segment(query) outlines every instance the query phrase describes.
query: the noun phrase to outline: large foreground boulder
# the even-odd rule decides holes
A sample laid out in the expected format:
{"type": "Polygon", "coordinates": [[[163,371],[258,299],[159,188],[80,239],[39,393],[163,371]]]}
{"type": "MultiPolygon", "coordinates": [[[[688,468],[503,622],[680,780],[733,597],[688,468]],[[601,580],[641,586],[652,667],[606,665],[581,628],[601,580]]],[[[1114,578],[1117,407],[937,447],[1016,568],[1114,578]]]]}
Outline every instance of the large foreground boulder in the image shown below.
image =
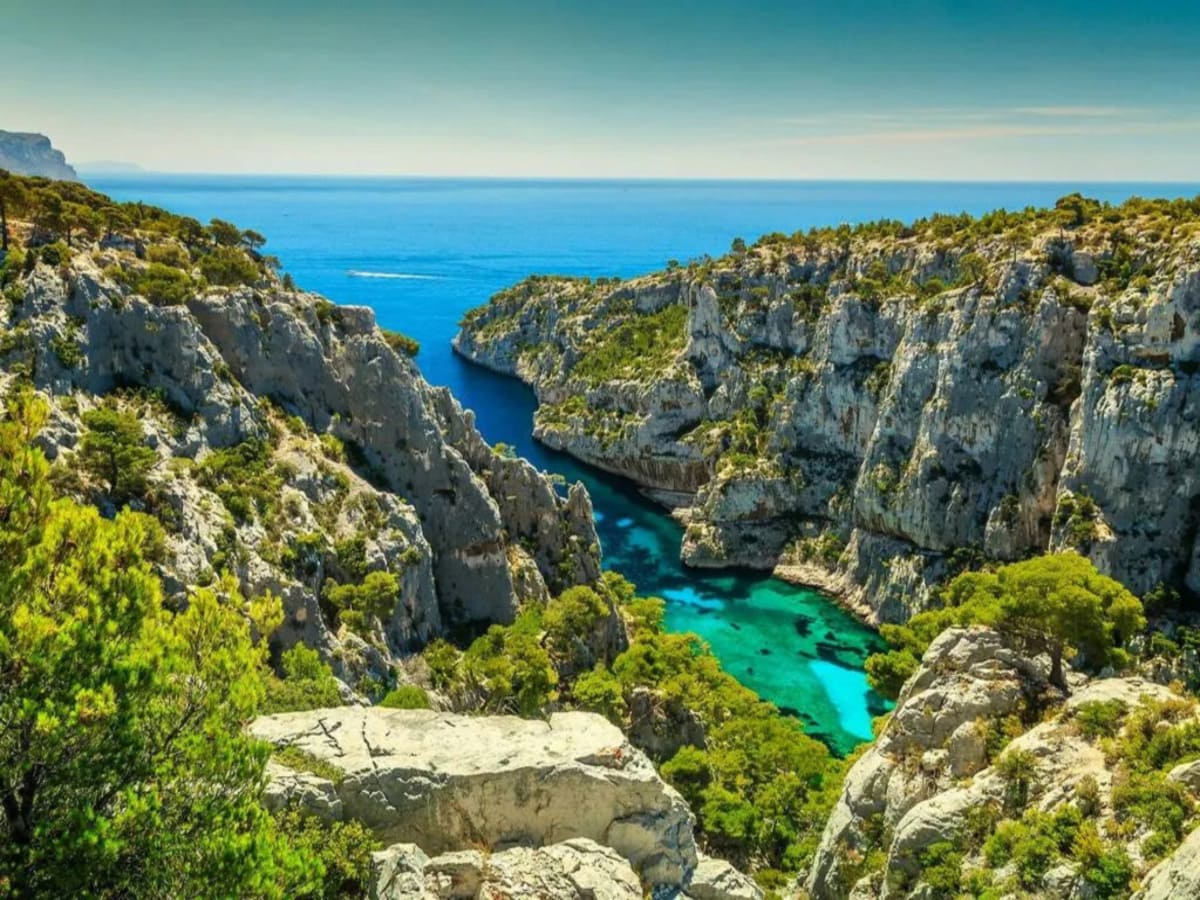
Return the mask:
{"type": "Polygon", "coordinates": [[[498,900],[517,897],[550,898],[557,900],[642,900],[642,885],[627,861],[611,849],[583,837],[540,848],[514,848],[487,856],[476,850],[452,852],[431,859],[413,844],[397,844],[373,854],[373,883],[369,900],[498,900]]]}
{"type": "Polygon", "coordinates": [[[279,748],[291,748],[287,761],[310,760],[312,772],[300,774],[275,765],[268,801],[278,806],[301,797],[306,808],[327,819],[358,819],[386,843],[411,842],[430,855],[479,848],[540,847],[584,837],[614,850],[650,884],[685,885],[697,864],[692,814],[678,792],[662,781],[647,758],[629,744],[620,731],[598,715],[573,712],[553,714],[547,722],[506,716],[470,717],[428,711],[346,707],[262,717],[252,724],[251,733],[279,748]]]}

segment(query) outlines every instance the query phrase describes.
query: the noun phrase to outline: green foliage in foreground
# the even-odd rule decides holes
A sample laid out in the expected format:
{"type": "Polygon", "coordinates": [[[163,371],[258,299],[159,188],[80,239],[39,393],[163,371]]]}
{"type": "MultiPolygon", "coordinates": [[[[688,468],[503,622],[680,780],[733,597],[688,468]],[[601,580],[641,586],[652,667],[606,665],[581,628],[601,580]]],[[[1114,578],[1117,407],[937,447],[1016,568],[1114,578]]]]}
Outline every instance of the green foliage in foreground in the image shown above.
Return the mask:
{"type": "Polygon", "coordinates": [[[264,714],[324,708],[341,705],[342,701],[337,682],[328,665],[322,661],[317,651],[303,644],[298,644],[282,654],[280,662],[283,678],[268,673],[266,677],[265,697],[261,710],[264,714]]]}
{"type": "Polygon", "coordinates": [[[629,584],[610,580],[634,621],[632,646],[613,663],[612,676],[626,701],[634,689],[647,686],[660,693],[664,705],[684,707],[697,713],[707,728],[707,748],[684,746],[662,766],[663,775],[682,792],[697,813],[704,841],[713,851],[746,865],[753,861],[762,866],[794,870],[806,863],[814,852],[825,820],[840,789],[845,764],[833,757],[825,745],[805,735],[799,723],[783,715],[724,671],[705,643],[697,635],[668,633],[662,629],[662,600],[634,598],[629,584]]]}
{"type": "Polygon", "coordinates": [[[1119,668],[1129,661],[1124,645],[1146,625],[1140,601],[1116,581],[1099,573],[1088,559],[1072,552],[1052,554],[1000,567],[996,572],[969,572],[956,577],[942,594],[944,607],[920,613],[902,625],[884,625],[880,632],[894,649],[868,658],[866,668],[871,685],[885,696],[896,697],[905,680],[916,671],[921,656],[938,633],[949,627],[979,624],[991,626],[1031,653],[1048,653],[1052,662],[1051,682],[1065,688],[1064,661],[1079,656],[1093,671],[1110,664],[1119,668]]]}
{"type": "Polygon", "coordinates": [[[664,632],[662,600],[638,597],[632,585],[616,573],[608,572],[596,588],[580,587],[567,590],[546,607],[528,606],[511,626],[493,626],[461,655],[447,641],[434,641],[423,653],[434,685],[490,711],[514,711],[526,715],[542,714],[560,699],[566,705],[599,712],[624,727],[631,694],[642,687],[653,690],[662,709],[690,710],[700,717],[707,729],[707,748],[683,746],[671,760],[660,760],[664,776],[680,790],[698,813],[702,839],[710,849],[745,865],[798,869],[811,856],[840,786],[844,767],[822,743],[806,736],[798,722],[786,717],[723,671],[705,643],[695,635],[664,632]],[[631,631],[632,644],[609,665],[602,661],[570,681],[560,677],[554,663],[577,664],[581,640],[610,616],[611,603],[616,605],[631,631]]]}
{"type": "MultiPolygon", "coordinates": [[[[357,826],[326,827],[291,815],[276,821],[260,803],[268,747],[249,738],[242,729],[264,700],[265,647],[250,635],[269,633],[282,618],[278,600],[244,601],[232,582],[193,592],[183,612],[167,611],[149,556],[161,536],[150,517],[126,511],[107,521],[95,509],[53,496],[47,461],[32,441],[46,420],[46,406],[23,396],[11,405],[0,430],[0,747],[0,897],[328,897],[363,894],[371,839],[357,826]]],[[[297,657],[296,674],[305,671],[305,660],[297,657]]]]}
{"type": "Polygon", "coordinates": [[[400,709],[429,709],[431,705],[427,694],[424,689],[417,685],[409,684],[399,686],[388,693],[380,703],[381,707],[400,709]]]}

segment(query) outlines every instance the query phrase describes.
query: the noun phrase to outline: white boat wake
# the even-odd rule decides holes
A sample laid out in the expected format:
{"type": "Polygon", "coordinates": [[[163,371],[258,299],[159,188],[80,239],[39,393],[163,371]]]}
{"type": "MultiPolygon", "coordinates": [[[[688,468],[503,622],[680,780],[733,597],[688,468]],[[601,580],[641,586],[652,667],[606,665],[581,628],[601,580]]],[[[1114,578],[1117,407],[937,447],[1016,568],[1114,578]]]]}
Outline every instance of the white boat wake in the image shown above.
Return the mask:
{"type": "Polygon", "coordinates": [[[382,272],[354,270],[348,270],[347,275],[351,277],[364,278],[390,279],[403,280],[441,280],[441,276],[422,274],[382,272]]]}

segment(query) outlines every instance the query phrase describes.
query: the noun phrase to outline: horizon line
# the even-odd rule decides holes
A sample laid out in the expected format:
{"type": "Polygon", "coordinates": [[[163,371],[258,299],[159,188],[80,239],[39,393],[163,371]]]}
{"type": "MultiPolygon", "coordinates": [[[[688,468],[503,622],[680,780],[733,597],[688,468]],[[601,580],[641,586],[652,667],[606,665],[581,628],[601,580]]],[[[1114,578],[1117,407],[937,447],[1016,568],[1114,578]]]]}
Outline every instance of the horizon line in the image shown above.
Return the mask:
{"type": "MultiPolygon", "coordinates": [[[[1117,185],[1130,184],[1164,186],[1200,186],[1200,173],[1193,179],[1115,178],[1095,179],[1045,178],[949,178],[943,179],[903,177],[808,177],[792,176],[770,177],[738,176],[572,175],[438,174],[400,173],[347,173],[280,171],[197,171],[148,169],[140,167],[136,169],[91,169],[91,175],[134,178],[147,176],[273,178],[324,178],[374,180],[390,179],[398,180],[556,182],[625,182],[724,183],[801,183],[882,184],[1058,184],[1117,185]]],[[[78,174],[88,173],[90,167],[85,163],[72,166],[78,174]]]]}

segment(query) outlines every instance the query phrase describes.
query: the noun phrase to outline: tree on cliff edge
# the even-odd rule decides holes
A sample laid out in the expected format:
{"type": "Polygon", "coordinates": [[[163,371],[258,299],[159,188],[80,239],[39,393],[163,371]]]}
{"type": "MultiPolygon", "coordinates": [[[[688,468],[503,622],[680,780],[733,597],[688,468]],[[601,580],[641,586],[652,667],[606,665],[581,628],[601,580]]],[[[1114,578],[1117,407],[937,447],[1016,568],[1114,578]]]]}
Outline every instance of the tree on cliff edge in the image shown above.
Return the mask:
{"type": "Polygon", "coordinates": [[[939,633],[948,627],[978,624],[993,627],[1028,654],[1048,654],[1051,663],[1050,682],[1066,691],[1064,662],[1075,658],[1094,671],[1108,664],[1122,665],[1126,659],[1124,645],[1145,626],[1141,602],[1118,582],[1098,572],[1090,560],[1073,552],[1051,554],[1002,567],[994,572],[970,572],[956,577],[945,590],[943,608],[920,613],[902,625],[884,625],[880,631],[894,649],[867,659],[868,678],[880,692],[895,698],[906,679],[915,671],[926,648],[939,633]]]}
{"type": "Polygon", "coordinates": [[[5,170],[0,169],[0,251],[7,251],[9,247],[9,236],[8,219],[10,214],[15,215],[24,208],[27,202],[27,194],[21,182],[5,170]]]}

